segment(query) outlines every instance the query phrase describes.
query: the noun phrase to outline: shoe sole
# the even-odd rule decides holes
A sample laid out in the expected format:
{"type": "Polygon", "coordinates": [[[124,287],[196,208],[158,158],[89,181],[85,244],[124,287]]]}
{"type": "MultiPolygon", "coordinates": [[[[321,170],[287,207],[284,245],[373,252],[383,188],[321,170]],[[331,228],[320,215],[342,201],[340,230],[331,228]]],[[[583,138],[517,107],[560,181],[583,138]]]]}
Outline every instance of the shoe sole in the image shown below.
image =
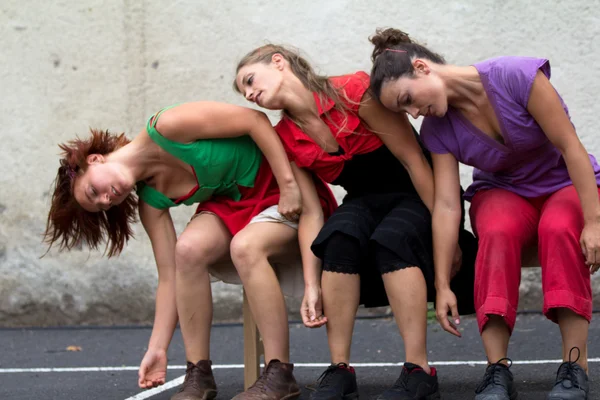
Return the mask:
{"type": "Polygon", "coordinates": [[[342,397],[343,400],[355,400],[359,398],[359,394],[358,392],[354,392],[354,393],[347,394],[342,397]]]}

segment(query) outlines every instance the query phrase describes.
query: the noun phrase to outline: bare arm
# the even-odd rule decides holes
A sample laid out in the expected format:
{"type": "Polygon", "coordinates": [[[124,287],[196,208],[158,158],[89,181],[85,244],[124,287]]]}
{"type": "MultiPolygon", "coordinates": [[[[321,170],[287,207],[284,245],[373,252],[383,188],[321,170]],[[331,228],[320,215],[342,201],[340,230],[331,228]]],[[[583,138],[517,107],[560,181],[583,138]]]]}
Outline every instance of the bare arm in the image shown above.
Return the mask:
{"type": "Polygon", "coordinates": [[[458,244],[458,233],[462,216],[459,172],[457,160],[450,154],[433,154],[435,190],[435,197],[432,218],[435,272],[435,285],[437,290],[450,288],[451,268],[455,249],[458,244]]]}
{"type": "Polygon", "coordinates": [[[249,135],[261,150],[270,165],[281,192],[280,212],[287,216],[301,213],[301,200],[300,193],[283,146],[277,134],[264,113],[248,108],[219,102],[196,102],[181,105],[164,112],[157,123],[157,129],[162,134],[172,140],[185,143],[191,142],[202,139],[229,138],[249,135]]]}
{"type": "Polygon", "coordinates": [[[561,104],[558,95],[547,78],[542,72],[538,71],[532,87],[527,106],[528,110],[543,130],[549,139],[561,153],[565,161],[569,174],[580,199],[585,221],[585,227],[581,239],[581,244],[589,265],[600,263],[600,203],[598,195],[598,187],[592,166],[587,152],[578,138],[575,130],[561,104]]]}
{"type": "Polygon", "coordinates": [[[157,291],[154,324],[148,348],[153,349],[167,350],[171,340],[178,320],[175,299],[175,247],[177,238],[172,219],[168,210],[157,210],[140,200],[139,212],[141,221],[151,241],[158,270],[158,277],[159,281],[157,291]]]}
{"type": "Polygon", "coordinates": [[[432,213],[433,207],[434,186],[432,170],[424,154],[415,137],[407,117],[405,113],[395,113],[387,109],[368,94],[364,94],[359,111],[359,115],[369,127],[383,142],[407,170],[418,193],[423,202],[432,213]]]}
{"type": "Polygon", "coordinates": [[[321,293],[321,260],[315,256],[310,247],[324,224],[324,217],[321,205],[311,174],[304,170],[299,168],[293,163],[292,168],[301,191],[303,200],[303,211],[299,219],[298,237],[302,260],[305,286],[305,294],[301,310],[303,321],[305,325],[312,328],[322,326],[327,320],[322,316],[321,293]]]}
{"type": "Polygon", "coordinates": [[[432,216],[432,222],[434,253],[435,285],[437,294],[436,307],[436,316],[443,329],[452,334],[461,337],[460,333],[456,327],[460,322],[456,297],[450,287],[452,271],[453,256],[458,247],[458,241],[461,216],[461,193],[458,163],[453,154],[433,154],[435,193],[434,206],[432,216]],[[453,323],[448,320],[448,311],[452,314],[453,323]]]}

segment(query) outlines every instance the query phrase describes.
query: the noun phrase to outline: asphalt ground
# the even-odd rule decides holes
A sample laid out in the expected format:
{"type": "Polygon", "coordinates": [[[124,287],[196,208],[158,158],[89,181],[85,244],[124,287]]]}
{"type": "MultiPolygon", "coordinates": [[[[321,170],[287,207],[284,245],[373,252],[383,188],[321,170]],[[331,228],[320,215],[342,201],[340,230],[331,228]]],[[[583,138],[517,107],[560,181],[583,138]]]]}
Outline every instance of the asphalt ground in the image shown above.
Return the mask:
{"type": "MultiPolygon", "coordinates": [[[[63,399],[110,400],[168,400],[175,392],[184,372],[185,357],[180,332],[176,332],[169,353],[169,368],[166,385],[145,392],[137,388],[137,368],[146,348],[151,328],[118,327],[109,328],[7,329],[0,329],[0,400],[63,399]],[[79,346],[81,351],[67,351],[68,346],[79,346]]],[[[539,314],[520,314],[511,342],[509,356],[514,360],[513,371],[522,400],[543,400],[553,384],[560,357],[560,334],[558,328],[539,314]]],[[[474,318],[463,318],[461,326],[463,338],[457,339],[442,331],[434,321],[430,324],[428,334],[430,361],[438,370],[443,400],[473,399],[476,387],[483,375],[485,367],[484,354],[474,318]]],[[[402,342],[393,319],[380,319],[363,319],[357,321],[354,334],[352,361],[356,369],[361,399],[373,399],[396,380],[404,357],[402,342]]],[[[215,376],[219,391],[218,399],[229,399],[243,390],[243,338],[241,325],[219,325],[213,327],[211,349],[215,376]]],[[[308,386],[312,385],[329,363],[325,329],[310,330],[297,323],[291,323],[291,357],[295,365],[295,375],[303,391],[302,398],[309,398],[308,386]]],[[[589,349],[591,386],[590,399],[600,399],[600,324],[596,315],[591,325],[589,349]]]]}

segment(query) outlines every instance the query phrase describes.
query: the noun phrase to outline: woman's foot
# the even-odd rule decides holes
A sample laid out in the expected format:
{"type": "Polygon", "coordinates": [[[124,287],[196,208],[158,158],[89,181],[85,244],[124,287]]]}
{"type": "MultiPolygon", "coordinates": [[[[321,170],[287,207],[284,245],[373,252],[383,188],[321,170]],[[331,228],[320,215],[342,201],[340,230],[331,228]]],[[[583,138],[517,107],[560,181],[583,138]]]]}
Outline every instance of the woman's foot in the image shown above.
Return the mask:
{"type": "Polygon", "coordinates": [[[289,363],[283,363],[275,359],[269,362],[263,373],[253,385],[246,391],[235,396],[232,400],[289,400],[298,398],[301,392],[293,375],[293,364],[289,363]]]}
{"type": "Polygon", "coordinates": [[[440,396],[437,373],[435,368],[431,368],[431,373],[426,373],[420,366],[410,363],[404,363],[401,373],[399,377],[392,387],[388,389],[379,396],[376,400],[407,400],[411,399],[440,400],[440,396]]]}
{"type": "Polygon", "coordinates": [[[197,364],[187,361],[186,375],[182,386],[176,394],[170,398],[172,400],[207,400],[214,399],[217,394],[216,384],[212,372],[212,362],[209,360],[200,360],[197,364]]]}
{"type": "Polygon", "coordinates": [[[475,400],[518,400],[518,393],[514,384],[514,377],[509,369],[512,362],[509,358],[504,358],[495,363],[488,366],[482,381],[476,390],[475,400]],[[507,365],[502,361],[508,361],[510,365],[507,365]]]}
{"type": "Polygon", "coordinates": [[[547,396],[547,400],[587,400],[588,398],[589,387],[588,376],[582,367],[577,362],[580,356],[580,352],[579,348],[575,347],[569,351],[569,361],[562,363],[557,371],[556,380],[553,389],[547,396]],[[573,361],[571,361],[571,353],[576,349],[578,353],[577,358],[573,361]]]}
{"type": "Polygon", "coordinates": [[[310,400],[350,400],[358,398],[358,392],[355,372],[353,368],[344,363],[331,364],[319,378],[317,386],[314,392],[310,396],[310,400]]]}

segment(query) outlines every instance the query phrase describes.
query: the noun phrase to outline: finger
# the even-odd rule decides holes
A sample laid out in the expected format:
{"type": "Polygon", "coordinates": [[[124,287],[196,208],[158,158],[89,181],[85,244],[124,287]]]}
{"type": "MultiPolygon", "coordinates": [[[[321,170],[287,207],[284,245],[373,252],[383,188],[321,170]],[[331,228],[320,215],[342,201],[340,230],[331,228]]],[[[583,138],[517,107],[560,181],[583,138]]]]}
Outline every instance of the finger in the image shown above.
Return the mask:
{"type": "Polygon", "coordinates": [[[308,314],[305,310],[305,312],[302,312],[302,320],[304,325],[308,327],[310,327],[311,323],[309,316],[308,318],[308,314]]]}
{"type": "Polygon", "coordinates": [[[438,313],[437,316],[438,321],[444,330],[458,337],[462,337],[460,333],[452,323],[448,320],[447,313],[438,313]]]}
{"type": "Polygon", "coordinates": [[[460,323],[460,318],[456,304],[452,304],[450,307],[451,309],[451,313],[453,321],[455,325],[459,325],[460,323]]]}
{"type": "Polygon", "coordinates": [[[585,243],[586,242],[582,240],[580,241],[582,252],[583,254],[586,259],[586,263],[587,261],[588,256],[587,251],[587,247],[585,243]]]}
{"type": "Polygon", "coordinates": [[[321,327],[327,324],[328,320],[326,317],[321,317],[317,322],[317,326],[315,327],[321,327]]]}
{"type": "Polygon", "coordinates": [[[307,325],[310,321],[308,317],[308,309],[304,301],[303,301],[300,312],[304,326],[309,326],[307,325]]]}
{"type": "Polygon", "coordinates": [[[314,305],[310,305],[309,308],[309,316],[310,320],[314,322],[317,318],[317,314],[314,305]]]}
{"type": "Polygon", "coordinates": [[[595,247],[590,251],[591,255],[591,264],[596,264],[600,261],[599,258],[598,249],[596,249],[595,247]]]}
{"type": "Polygon", "coordinates": [[[447,331],[452,334],[458,337],[460,337],[462,336],[460,332],[457,328],[456,325],[447,319],[448,324],[448,328],[447,331]]]}

